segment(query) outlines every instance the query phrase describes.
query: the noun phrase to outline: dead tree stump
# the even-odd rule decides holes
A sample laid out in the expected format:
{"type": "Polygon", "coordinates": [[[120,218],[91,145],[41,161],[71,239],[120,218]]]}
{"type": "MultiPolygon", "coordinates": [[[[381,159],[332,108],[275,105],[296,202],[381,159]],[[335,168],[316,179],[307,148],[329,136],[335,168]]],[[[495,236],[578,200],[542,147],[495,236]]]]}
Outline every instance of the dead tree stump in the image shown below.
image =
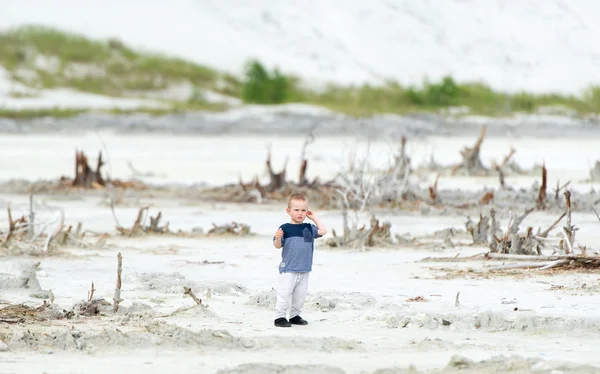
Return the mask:
{"type": "Polygon", "coordinates": [[[536,201],[536,207],[539,209],[543,209],[546,207],[547,191],[547,169],[545,166],[545,161],[542,166],[542,182],[538,193],[538,197],[536,201]]]}
{"type": "Polygon", "coordinates": [[[436,177],[435,181],[433,185],[428,187],[429,191],[429,195],[432,203],[436,204],[440,203],[440,199],[438,193],[438,188],[437,190],[439,178],[439,172],[436,177]]]}
{"type": "Polygon", "coordinates": [[[274,172],[272,167],[271,158],[271,150],[269,146],[268,154],[266,161],[266,165],[270,178],[270,182],[268,186],[268,191],[272,192],[278,190],[284,186],[285,182],[286,170],[287,169],[288,157],[284,164],[283,170],[278,173],[274,172]]]}
{"type": "Polygon", "coordinates": [[[98,188],[99,186],[103,187],[107,185],[101,174],[101,168],[104,164],[101,150],[99,153],[96,169],[95,171],[89,166],[88,159],[84,152],[76,150],[75,159],[75,176],[71,186],[78,187],[89,188],[93,187],[98,188]]]}
{"type": "Polygon", "coordinates": [[[569,190],[565,190],[564,194],[566,202],[566,213],[565,211],[566,219],[566,224],[563,228],[563,235],[566,240],[561,240],[559,245],[559,249],[563,250],[567,254],[572,254],[574,246],[575,240],[575,235],[578,228],[572,225],[571,216],[571,194],[569,190]]]}
{"type": "Polygon", "coordinates": [[[466,231],[470,233],[473,240],[473,244],[480,244],[487,243],[488,239],[489,225],[489,217],[480,214],[480,219],[476,225],[468,216],[465,225],[466,231]]]}
{"type": "Polygon", "coordinates": [[[460,170],[464,170],[469,176],[476,175],[487,175],[489,171],[483,165],[480,158],[480,152],[482,143],[485,137],[487,127],[484,126],[474,146],[472,147],[466,147],[460,152],[463,159],[462,163],[455,166],[452,171],[452,175],[456,175],[460,170]]]}
{"type": "Polygon", "coordinates": [[[303,186],[310,184],[306,176],[306,172],[308,165],[308,161],[306,155],[306,150],[308,146],[316,140],[314,133],[316,126],[313,126],[309,133],[306,137],[303,144],[300,158],[301,164],[299,172],[298,186],[303,186]]]}

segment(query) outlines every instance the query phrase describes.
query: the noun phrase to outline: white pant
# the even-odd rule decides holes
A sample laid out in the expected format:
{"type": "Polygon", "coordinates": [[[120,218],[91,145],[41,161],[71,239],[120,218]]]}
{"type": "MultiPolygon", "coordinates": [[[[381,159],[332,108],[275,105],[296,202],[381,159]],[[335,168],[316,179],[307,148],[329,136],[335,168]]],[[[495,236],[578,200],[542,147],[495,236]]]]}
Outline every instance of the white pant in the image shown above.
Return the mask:
{"type": "Polygon", "coordinates": [[[290,318],[292,318],[299,315],[306,298],[309,278],[309,272],[284,272],[279,274],[278,285],[276,291],[277,295],[276,306],[276,318],[286,317],[288,309],[289,309],[291,305],[290,318]]]}

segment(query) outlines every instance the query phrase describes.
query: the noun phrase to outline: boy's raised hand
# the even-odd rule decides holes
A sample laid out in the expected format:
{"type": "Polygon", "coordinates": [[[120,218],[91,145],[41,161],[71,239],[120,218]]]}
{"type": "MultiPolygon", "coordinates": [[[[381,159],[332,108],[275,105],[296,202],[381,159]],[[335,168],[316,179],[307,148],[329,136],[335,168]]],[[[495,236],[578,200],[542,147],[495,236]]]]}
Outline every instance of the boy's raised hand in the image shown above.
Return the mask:
{"type": "Polygon", "coordinates": [[[275,236],[275,238],[278,239],[282,238],[284,233],[283,234],[283,230],[280,228],[276,231],[275,236]]]}
{"type": "Polygon", "coordinates": [[[306,217],[312,220],[313,220],[317,217],[316,216],[311,210],[308,210],[307,213],[306,217]]]}

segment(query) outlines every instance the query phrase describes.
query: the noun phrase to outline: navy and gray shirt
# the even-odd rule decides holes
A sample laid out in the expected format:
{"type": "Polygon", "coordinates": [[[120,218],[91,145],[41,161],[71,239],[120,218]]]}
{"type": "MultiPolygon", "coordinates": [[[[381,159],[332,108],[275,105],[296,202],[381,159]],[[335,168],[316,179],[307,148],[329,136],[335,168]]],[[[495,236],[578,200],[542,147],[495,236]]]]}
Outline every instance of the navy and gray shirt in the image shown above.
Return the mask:
{"type": "Polygon", "coordinates": [[[314,246],[314,239],[321,237],[318,233],[318,228],[313,224],[308,223],[296,224],[287,223],[280,226],[283,231],[283,237],[281,238],[282,246],[282,260],[279,266],[279,272],[310,272],[312,269],[314,246]]]}

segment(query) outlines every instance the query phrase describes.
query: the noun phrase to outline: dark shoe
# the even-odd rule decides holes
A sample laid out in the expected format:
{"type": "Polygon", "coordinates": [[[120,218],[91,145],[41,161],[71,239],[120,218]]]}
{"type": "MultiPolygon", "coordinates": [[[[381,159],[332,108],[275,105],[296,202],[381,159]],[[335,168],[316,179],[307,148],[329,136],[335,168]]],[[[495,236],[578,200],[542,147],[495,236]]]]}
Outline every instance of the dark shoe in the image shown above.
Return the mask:
{"type": "Polygon", "coordinates": [[[290,324],[299,325],[307,325],[308,323],[307,321],[303,319],[299,316],[292,317],[289,321],[290,324]]]}
{"type": "Polygon", "coordinates": [[[291,327],[291,324],[286,318],[283,317],[275,319],[274,324],[275,326],[280,327],[291,327]]]}

